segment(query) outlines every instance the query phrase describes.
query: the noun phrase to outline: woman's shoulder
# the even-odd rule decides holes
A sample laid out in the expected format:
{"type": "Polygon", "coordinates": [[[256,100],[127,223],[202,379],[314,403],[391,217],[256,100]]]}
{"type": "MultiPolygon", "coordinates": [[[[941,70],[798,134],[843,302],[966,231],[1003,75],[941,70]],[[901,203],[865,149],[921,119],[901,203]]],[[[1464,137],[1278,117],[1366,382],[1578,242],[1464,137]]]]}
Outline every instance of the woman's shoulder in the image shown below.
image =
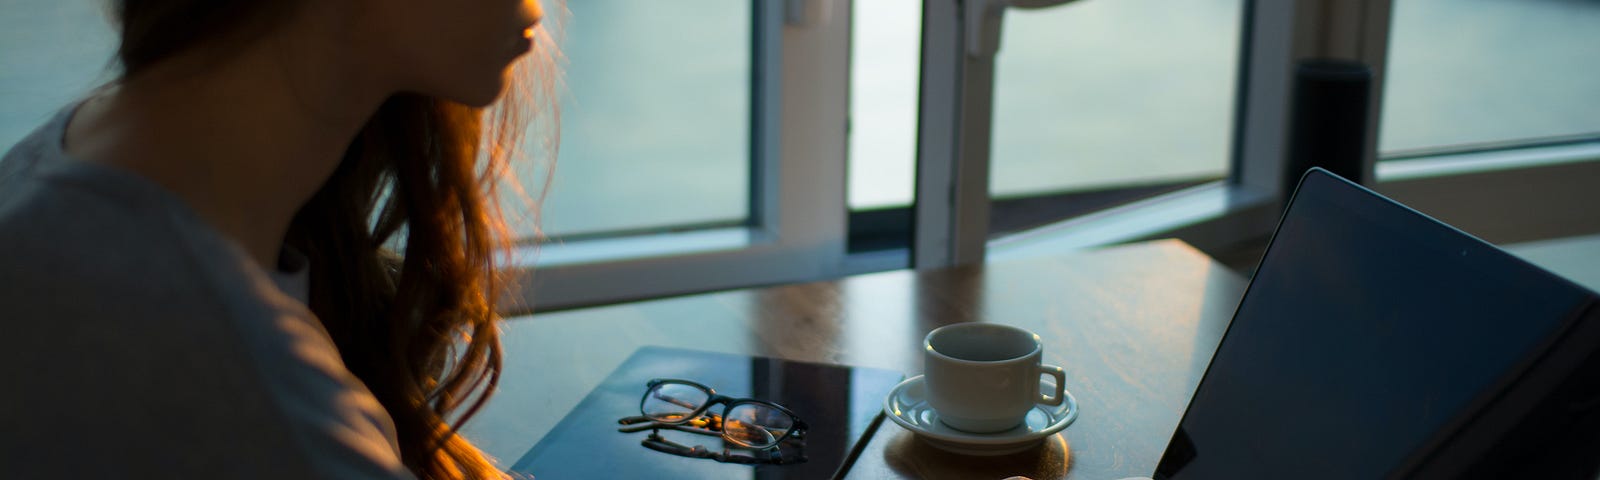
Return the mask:
{"type": "Polygon", "coordinates": [[[385,478],[404,475],[395,446],[396,432],[385,410],[344,365],[335,346],[310,310],[240,264],[193,264],[193,256],[172,250],[139,251],[123,247],[100,246],[100,253],[60,255],[47,250],[36,251],[34,262],[0,257],[0,303],[9,338],[26,340],[0,354],[0,371],[19,395],[0,401],[6,411],[27,412],[27,418],[7,424],[11,434],[45,441],[33,447],[45,466],[69,464],[72,458],[94,458],[114,476],[186,476],[190,474],[298,477],[341,472],[328,478],[385,478]]]}
{"type": "Polygon", "coordinates": [[[393,447],[394,429],[383,408],[341,362],[335,345],[306,305],[288,295],[250,258],[157,189],[124,172],[61,161],[35,139],[20,144],[4,159],[7,175],[0,177],[0,322],[16,345],[0,351],[0,373],[20,395],[4,396],[0,409],[28,414],[9,429],[20,438],[40,439],[32,446],[33,463],[60,466],[79,458],[95,458],[115,476],[169,476],[175,466],[260,475],[273,472],[292,477],[314,472],[343,471],[354,477],[382,477],[404,473],[393,447]],[[176,454],[193,465],[172,463],[176,454]]]}
{"type": "MultiPolygon", "coordinates": [[[[42,465],[69,465],[72,458],[96,458],[114,476],[184,476],[188,474],[299,477],[315,473],[344,472],[329,478],[385,478],[404,475],[395,446],[396,433],[387,412],[343,364],[335,346],[312,313],[244,262],[199,262],[197,253],[161,243],[194,241],[174,236],[127,230],[119,237],[80,242],[56,235],[66,230],[45,228],[57,245],[42,237],[26,243],[39,247],[20,255],[0,255],[0,320],[18,345],[0,352],[0,371],[19,394],[0,401],[5,411],[27,412],[27,418],[7,425],[12,434],[41,440],[33,452],[42,465]]],[[[13,248],[18,242],[7,239],[0,248],[13,248]]]]}

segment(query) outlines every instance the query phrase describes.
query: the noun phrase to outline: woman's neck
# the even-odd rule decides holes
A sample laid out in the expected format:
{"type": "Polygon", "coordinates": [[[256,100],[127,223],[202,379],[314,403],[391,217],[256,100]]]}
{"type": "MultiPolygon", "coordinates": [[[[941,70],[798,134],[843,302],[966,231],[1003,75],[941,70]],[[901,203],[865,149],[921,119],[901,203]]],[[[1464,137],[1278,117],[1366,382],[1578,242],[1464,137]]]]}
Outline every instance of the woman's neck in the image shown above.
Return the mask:
{"type": "Polygon", "coordinates": [[[264,268],[274,268],[287,229],[295,214],[331,175],[354,137],[390,92],[337,51],[287,31],[218,58],[201,54],[181,55],[153,66],[85,103],[67,128],[66,149],[73,157],[123,167],[156,182],[181,197],[202,219],[239,244],[264,268]]]}

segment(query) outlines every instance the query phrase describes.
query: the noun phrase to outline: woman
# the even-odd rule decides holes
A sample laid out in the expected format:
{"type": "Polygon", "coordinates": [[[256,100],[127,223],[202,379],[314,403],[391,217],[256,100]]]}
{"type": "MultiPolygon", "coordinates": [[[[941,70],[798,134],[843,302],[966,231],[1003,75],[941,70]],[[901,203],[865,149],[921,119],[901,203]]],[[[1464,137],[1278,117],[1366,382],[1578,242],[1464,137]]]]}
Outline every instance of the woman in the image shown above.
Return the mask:
{"type": "Polygon", "coordinates": [[[0,322],[12,335],[0,372],[7,381],[0,463],[7,478],[58,477],[482,478],[502,476],[484,454],[456,432],[495,388],[501,360],[495,321],[496,266],[508,240],[495,189],[522,126],[514,109],[483,110],[508,90],[512,62],[531,51],[547,60],[551,45],[538,27],[543,11],[536,0],[119,0],[115,5],[122,29],[119,78],[61,113],[14,147],[0,165],[0,322]],[[403,244],[403,260],[384,246],[403,244]]]}

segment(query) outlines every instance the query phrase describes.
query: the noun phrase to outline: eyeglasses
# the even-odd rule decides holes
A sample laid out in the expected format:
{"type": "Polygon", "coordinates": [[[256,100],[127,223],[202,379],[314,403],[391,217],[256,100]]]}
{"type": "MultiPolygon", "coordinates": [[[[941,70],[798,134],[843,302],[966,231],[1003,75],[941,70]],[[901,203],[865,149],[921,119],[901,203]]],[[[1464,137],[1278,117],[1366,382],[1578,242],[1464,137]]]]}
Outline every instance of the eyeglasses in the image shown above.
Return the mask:
{"type": "Polygon", "coordinates": [[[669,429],[707,435],[719,435],[730,444],[764,453],[761,458],[712,453],[702,446],[687,447],[667,440],[656,432],[644,441],[645,446],[667,453],[739,463],[791,463],[804,460],[803,453],[797,458],[788,458],[773,450],[781,444],[791,444],[803,449],[803,440],[808,427],[798,416],[786,408],[770,402],[745,398],[735,398],[717,394],[710,388],[692,381],[673,379],[652,379],[639,405],[642,416],[623,418],[618,422],[628,426],[618,429],[624,432],[669,429]],[[717,404],[724,405],[721,414],[706,414],[710,407],[717,404]]]}

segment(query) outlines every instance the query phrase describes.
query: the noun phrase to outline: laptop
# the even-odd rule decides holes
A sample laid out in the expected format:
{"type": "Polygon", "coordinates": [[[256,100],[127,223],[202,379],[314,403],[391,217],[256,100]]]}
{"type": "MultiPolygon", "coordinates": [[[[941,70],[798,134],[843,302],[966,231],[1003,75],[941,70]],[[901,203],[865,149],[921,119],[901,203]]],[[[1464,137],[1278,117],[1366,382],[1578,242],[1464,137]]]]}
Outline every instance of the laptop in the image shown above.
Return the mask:
{"type": "Polygon", "coordinates": [[[1489,244],[1326,171],[1314,168],[1302,178],[1254,277],[1155,472],[1155,479],[1340,478],[1596,478],[1600,455],[1600,295],[1525,262],[1489,244]]]}

